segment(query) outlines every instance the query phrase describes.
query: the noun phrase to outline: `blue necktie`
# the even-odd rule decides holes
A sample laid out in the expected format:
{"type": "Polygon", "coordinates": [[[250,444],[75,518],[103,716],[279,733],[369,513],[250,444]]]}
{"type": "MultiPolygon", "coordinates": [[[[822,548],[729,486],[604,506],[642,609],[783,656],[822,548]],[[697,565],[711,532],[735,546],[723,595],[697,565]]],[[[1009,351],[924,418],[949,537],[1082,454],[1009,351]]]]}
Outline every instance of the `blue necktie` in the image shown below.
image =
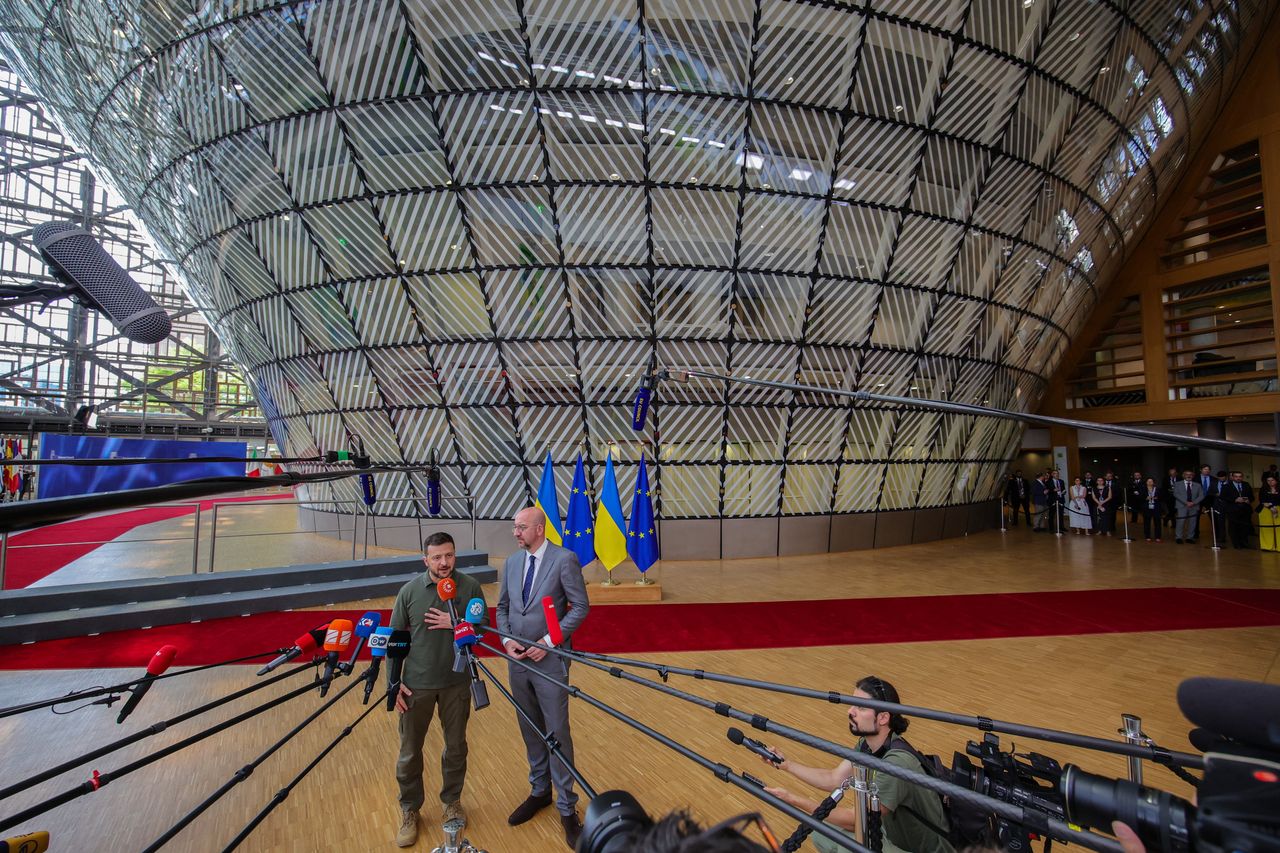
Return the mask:
{"type": "Polygon", "coordinates": [[[530,594],[535,571],[536,561],[536,557],[531,554],[524,579],[522,591],[522,603],[526,605],[530,594]]]}

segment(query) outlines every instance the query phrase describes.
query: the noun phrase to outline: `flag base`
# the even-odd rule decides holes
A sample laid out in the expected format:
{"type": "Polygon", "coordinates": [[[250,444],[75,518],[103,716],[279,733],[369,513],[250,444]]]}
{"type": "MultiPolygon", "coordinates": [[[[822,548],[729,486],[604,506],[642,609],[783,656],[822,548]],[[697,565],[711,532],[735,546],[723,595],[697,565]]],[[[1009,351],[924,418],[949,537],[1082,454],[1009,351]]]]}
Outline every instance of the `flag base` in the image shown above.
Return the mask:
{"type": "Polygon", "coordinates": [[[591,604],[632,603],[655,602],[662,601],[662,589],[659,583],[655,582],[644,585],[633,583],[616,583],[612,586],[607,586],[602,583],[591,583],[587,585],[588,599],[591,604]]]}
{"type": "Polygon", "coordinates": [[[656,583],[646,576],[648,575],[642,574],[640,579],[633,583],[637,586],[648,586],[653,585],[656,583]]]}

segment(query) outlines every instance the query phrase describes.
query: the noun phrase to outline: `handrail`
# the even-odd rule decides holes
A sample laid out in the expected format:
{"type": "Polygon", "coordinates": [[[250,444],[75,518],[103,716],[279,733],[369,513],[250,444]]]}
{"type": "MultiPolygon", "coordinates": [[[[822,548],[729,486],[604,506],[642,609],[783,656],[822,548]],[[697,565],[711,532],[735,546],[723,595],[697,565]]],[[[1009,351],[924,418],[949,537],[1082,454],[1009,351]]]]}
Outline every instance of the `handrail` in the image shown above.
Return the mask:
{"type": "MultiPolygon", "coordinates": [[[[210,573],[215,571],[218,517],[220,508],[227,507],[250,506],[254,507],[267,506],[306,506],[330,504],[337,505],[355,504],[363,507],[363,501],[353,499],[339,500],[330,499],[320,500],[311,499],[305,500],[283,500],[257,501],[242,503],[214,504],[210,538],[210,555],[208,569],[210,573]]],[[[356,513],[352,512],[352,559],[355,560],[356,542],[356,513]]],[[[293,535],[304,531],[290,531],[271,535],[293,535]]],[[[341,523],[339,522],[337,530],[341,537],[341,523]]],[[[242,535],[263,535],[261,534],[238,534],[242,535]]]]}

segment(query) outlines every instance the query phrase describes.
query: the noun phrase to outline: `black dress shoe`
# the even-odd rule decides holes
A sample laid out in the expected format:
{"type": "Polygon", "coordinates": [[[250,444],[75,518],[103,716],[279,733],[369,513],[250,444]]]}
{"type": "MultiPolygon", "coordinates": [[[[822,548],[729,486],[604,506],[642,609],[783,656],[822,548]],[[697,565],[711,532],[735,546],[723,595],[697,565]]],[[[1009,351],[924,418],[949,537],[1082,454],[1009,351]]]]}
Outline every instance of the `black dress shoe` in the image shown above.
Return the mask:
{"type": "Polygon", "coordinates": [[[578,840],[582,830],[582,825],[576,812],[566,815],[562,815],[561,819],[565,834],[565,839],[570,849],[576,849],[578,840]]]}
{"type": "Polygon", "coordinates": [[[519,825],[531,819],[537,812],[551,804],[552,800],[551,792],[541,795],[532,794],[515,809],[508,818],[508,823],[513,826],[519,825]]]}

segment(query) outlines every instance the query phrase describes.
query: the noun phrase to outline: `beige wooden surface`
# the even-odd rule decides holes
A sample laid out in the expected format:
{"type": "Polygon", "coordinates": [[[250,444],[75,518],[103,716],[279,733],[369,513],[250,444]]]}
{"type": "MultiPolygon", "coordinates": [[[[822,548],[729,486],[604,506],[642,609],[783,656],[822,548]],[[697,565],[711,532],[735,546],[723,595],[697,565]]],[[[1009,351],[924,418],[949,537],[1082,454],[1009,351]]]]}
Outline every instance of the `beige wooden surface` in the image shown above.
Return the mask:
{"type": "MultiPolygon", "coordinates": [[[[908,703],[1111,737],[1125,712],[1142,716],[1146,732],[1171,749],[1188,749],[1174,694],[1181,678],[1205,673],[1280,683],[1280,627],[650,655],[653,660],[824,689],[850,690],[855,679],[871,672],[895,683],[908,703]]],[[[1277,586],[1280,570],[1276,555],[1028,535],[1023,531],[882,551],[769,560],[668,564],[659,568],[668,601],[770,600],[775,598],[856,597],[1141,586],[1277,586]]],[[[311,694],[29,821],[14,830],[50,829],[56,851],[139,850],[312,710],[321,700],[311,694]]],[[[397,815],[394,767],[397,743],[393,715],[378,709],[347,738],[258,829],[243,849],[293,851],[393,850],[397,815]]],[[[653,815],[686,806],[707,822],[759,807],[756,802],[690,762],[580,701],[573,702],[572,715],[579,767],[595,788],[631,790],[653,815]]],[[[251,668],[230,667],[158,684],[124,726],[114,725],[115,711],[95,706],[65,717],[41,712],[0,720],[0,778],[8,785],[52,764],[253,682],[251,668]]],[[[527,792],[527,769],[513,711],[493,686],[490,707],[472,716],[470,769],[464,800],[470,815],[469,838],[489,851],[555,851],[565,849],[553,808],[521,827],[508,828],[505,817],[527,792]]],[[[188,851],[218,850],[305,764],[364,709],[350,695],[269,760],[165,849],[188,851]]],[[[772,781],[790,781],[724,738],[730,720],[575,664],[572,679],[582,689],[713,759],[772,781]]],[[[673,677],[670,684],[844,743],[849,740],[843,708],[673,677]]],[[[87,780],[92,769],[111,770],[253,704],[242,700],[0,803],[0,814],[9,814],[87,780]]],[[[132,677],[131,671],[0,672],[0,704],[8,705],[132,677]]],[[[977,732],[917,720],[908,734],[920,749],[949,757],[977,732]]],[[[416,849],[427,852],[439,844],[438,733],[433,731],[427,746],[428,820],[416,849]]],[[[1123,760],[1016,739],[1018,750],[1034,749],[1107,775],[1123,775],[1123,760]]],[[[808,763],[836,761],[764,734],[760,737],[808,763]]],[[[1185,787],[1162,769],[1148,769],[1148,783],[1186,795],[1185,787]]],[[[781,814],[763,809],[779,836],[793,828],[781,814]]]]}

